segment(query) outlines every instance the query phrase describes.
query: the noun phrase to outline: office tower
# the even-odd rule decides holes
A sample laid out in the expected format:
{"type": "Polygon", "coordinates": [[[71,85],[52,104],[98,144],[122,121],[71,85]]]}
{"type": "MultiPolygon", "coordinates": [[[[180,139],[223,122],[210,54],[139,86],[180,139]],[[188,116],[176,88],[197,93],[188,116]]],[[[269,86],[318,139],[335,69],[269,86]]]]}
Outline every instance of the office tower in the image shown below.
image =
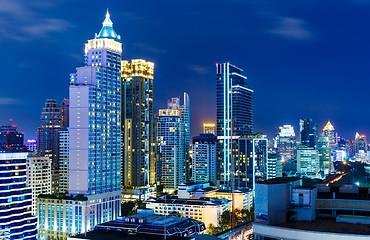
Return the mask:
{"type": "Polygon", "coordinates": [[[355,154],[355,149],[354,145],[355,145],[353,141],[350,139],[348,140],[346,140],[345,147],[347,154],[349,158],[353,157],[355,154]]]}
{"type": "Polygon", "coordinates": [[[192,152],[193,152],[192,167],[192,176],[194,182],[210,182],[215,183],[216,179],[216,147],[217,137],[212,134],[200,134],[200,136],[193,137],[192,152]]]}
{"type": "Polygon", "coordinates": [[[206,134],[211,134],[215,135],[216,134],[215,131],[215,124],[213,123],[204,123],[203,126],[203,133],[206,134]]]}
{"type": "Polygon", "coordinates": [[[126,61],[121,61],[122,67],[122,138],[123,142],[122,157],[122,185],[124,189],[130,188],[143,189],[150,185],[154,185],[156,181],[156,172],[155,125],[153,111],[153,91],[154,69],[154,63],[139,59],[135,59],[130,62],[126,61]]]}
{"type": "Polygon", "coordinates": [[[321,135],[323,137],[327,137],[328,139],[328,145],[330,148],[332,153],[337,147],[338,143],[338,135],[330,121],[328,121],[328,122],[325,126],[321,135]]]}
{"type": "Polygon", "coordinates": [[[279,155],[281,156],[283,161],[286,161],[292,159],[296,159],[296,141],[295,136],[294,127],[290,125],[284,125],[276,128],[276,134],[274,146],[277,150],[279,155]]]}
{"type": "Polygon", "coordinates": [[[16,126],[14,125],[12,126],[1,126],[0,129],[0,153],[3,152],[25,152],[28,150],[26,146],[24,146],[24,134],[18,132],[16,126]]]}
{"type": "Polygon", "coordinates": [[[69,189],[69,129],[68,127],[64,127],[64,128],[60,130],[58,134],[59,140],[59,192],[62,193],[68,193],[69,189]]]}
{"type": "Polygon", "coordinates": [[[220,184],[227,184],[231,177],[232,159],[232,136],[241,136],[247,134],[251,134],[253,131],[253,113],[252,104],[253,90],[250,89],[247,83],[247,77],[241,74],[243,70],[229,63],[216,64],[216,65],[217,72],[216,77],[216,92],[217,122],[217,135],[218,139],[217,150],[217,178],[220,184]]]}
{"type": "Polygon", "coordinates": [[[41,115],[41,127],[37,127],[37,147],[38,155],[48,157],[52,160],[51,166],[52,182],[52,192],[55,193],[59,192],[59,174],[58,143],[58,132],[61,128],[62,124],[62,116],[59,110],[59,108],[55,99],[47,99],[41,115]]]}
{"type": "Polygon", "coordinates": [[[356,154],[361,152],[366,153],[367,151],[367,144],[366,135],[362,134],[356,133],[355,140],[355,145],[354,143],[355,151],[356,154]]]}
{"type": "Polygon", "coordinates": [[[184,104],[179,107],[181,119],[183,124],[183,130],[182,128],[184,145],[185,163],[185,181],[190,181],[192,175],[191,166],[191,161],[189,152],[190,150],[190,100],[189,95],[185,92],[184,91],[183,98],[184,102],[182,103],[184,104]]]}
{"type": "Polygon", "coordinates": [[[28,139],[27,142],[27,149],[30,153],[31,154],[36,155],[37,153],[37,140],[33,139],[28,139]]]}
{"type": "Polygon", "coordinates": [[[276,154],[269,153],[268,155],[267,164],[266,169],[267,167],[266,174],[266,180],[278,177],[282,177],[282,161],[281,163],[282,158],[280,155],[276,154]]]}
{"type": "Polygon", "coordinates": [[[317,149],[317,124],[311,119],[300,119],[300,145],[302,146],[311,147],[317,149]]]}
{"type": "Polygon", "coordinates": [[[314,147],[300,146],[297,149],[297,173],[310,178],[316,178],[319,171],[320,171],[320,166],[318,149],[317,151],[314,147]]]}
{"type": "Polygon", "coordinates": [[[63,100],[59,107],[59,110],[61,114],[62,118],[62,127],[65,128],[63,127],[68,127],[69,125],[69,100],[67,99],[63,99],[63,100]]]}
{"type": "Polygon", "coordinates": [[[268,141],[267,136],[258,134],[254,135],[248,135],[248,136],[239,138],[234,141],[234,151],[233,158],[235,158],[235,174],[234,178],[236,186],[241,187],[246,187],[254,189],[256,181],[266,180],[267,176],[267,172],[268,146],[268,141]]]}
{"type": "Polygon", "coordinates": [[[45,157],[33,156],[28,155],[26,162],[27,171],[26,176],[26,182],[27,186],[31,187],[32,191],[32,215],[36,215],[36,203],[37,197],[41,194],[51,194],[51,162],[49,157],[45,157]]]}
{"type": "Polygon", "coordinates": [[[178,184],[186,182],[186,134],[185,129],[184,116],[182,116],[183,110],[186,106],[180,106],[180,98],[173,98],[168,101],[168,109],[160,109],[157,122],[157,134],[158,156],[158,179],[164,187],[169,190],[174,190],[178,184]]]}
{"type": "Polygon", "coordinates": [[[31,188],[26,186],[26,160],[28,153],[22,152],[12,153],[0,153],[0,182],[2,183],[1,192],[4,197],[1,201],[0,216],[1,219],[0,224],[1,234],[3,239],[31,239],[36,240],[37,234],[36,228],[37,220],[35,216],[32,216],[32,195],[31,188]]]}
{"type": "Polygon", "coordinates": [[[329,137],[320,137],[318,143],[318,152],[319,156],[320,170],[323,171],[324,175],[328,175],[330,173],[331,169],[331,164],[332,160],[331,154],[332,150],[330,147],[330,141],[329,137]]]}
{"type": "Polygon", "coordinates": [[[116,219],[120,214],[121,192],[121,77],[120,71],[121,67],[122,44],[119,37],[115,32],[108,11],[99,34],[85,44],[85,66],[77,68],[77,73],[71,74],[70,84],[69,133],[69,193],[74,196],[68,196],[64,198],[52,199],[48,197],[39,197],[37,204],[39,235],[48,238],[66,238],[68,234],[81,233],[92,230],[98,224],[116,219]]]}

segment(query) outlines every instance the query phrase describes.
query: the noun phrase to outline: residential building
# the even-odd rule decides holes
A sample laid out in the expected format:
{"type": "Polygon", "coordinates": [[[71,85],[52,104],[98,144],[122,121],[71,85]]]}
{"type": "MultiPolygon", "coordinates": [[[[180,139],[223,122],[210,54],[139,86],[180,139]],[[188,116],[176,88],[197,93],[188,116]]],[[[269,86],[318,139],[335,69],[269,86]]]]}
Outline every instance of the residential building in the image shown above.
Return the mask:
{"type": "Polygon", "coordinates": [[[234,142],[234,146],[235,151],[234,155],[235,161],[235,174],[234,179],[236,187],[240,187],[254,189],[256,181],[266,180],[267,176],[267,171],[268,147],[268,141],[267,136],[259,134],[254,135],[246,135],[245,137],[237,138],[234,142]]]}
{"type": "Polygon", "coordinates": [[[26,182],[27,166],[26,161],[28,153],[24,152],[14,152],[10,153],[0,153],[0,189],[3,197],[0,200],[1,205],[0,212],[0,219],[1,217],[0,228],[1,234],[3,239],[31,239],[36,240],[37,234],[36,226],[37,220],[35,216],[32,216],[32,193],[31,187],[28,187],[26,182]]]}
{"type": "Polygon", "coordinates": [[[317,136],[317,123],[316,123],[311,119],[300,119],[299,123],[300,125],[300,144],[301,146],[310,147],[316,149],[317,149],[317,141],[318,143],[317,136]]]}
{"type": "Polygon", "coordinates": [[[69,127],[69,100],[67,99],[63,99],[63,100],[59,107],[59,112],[61,113],[62,121],[62,128],[69,127]]]}
{"type": "Polygon", "coordinates": [[[203,133],[206,134],[211,134],[215,135],[216,134],[215,129],[215,124],[213,123],[204,123],[203,126],[203,133]]]}
{"type": "Polygon", "coordinates": [[[24,134],[17,131],[17,127],[15,125],[11,126],[1,126],[0,129],[0,153],[9,152],[24,152],[28,150],[26,146],[24,146],[24,134]]]}
{"type": "Polygon", "coordinates": [[[41,237],[50,238],[64,237],[69,234],[82,233],[93,229],[98,224],[116,219],[120,213],[121,193],[121,76],[121,65],[122,45],[119,37],[113,29],[113,24],[107,11],[101,32],[85,44],[85,66],[77,68],[77,73],[71,74],[70,85],[69,130],[69,196],[46,196],[39,199],[37,208],[38,220],[38,232],[41,237]]]}
{"type": "Polygon", "coordinates": [[[267,164],[266,169],[267,167],[266,180],[278,177],[282,177],[282,158],[280,155],[276,154],[269,153],[268,155],[267,164]]]}
{"type": "Polygon", "coordinates": [[[156,159],[155,136],[155,124],[153,112],[153,91],[154,69],[154,63],[139,59],[135,59],[131,61],[121,61],[122,67],[121,78],[122,76],[122,139],[123,143],[122,154],[122,185],[124,193],[137,189],[142,189],[140,192],[152,185],[156,183],[156,159]]]}
{"type": "Polygon", "coordinates": [[[62,193],[68,193],[69,191],[69,128],[65,127],[58,132],[59,142],[59,192],[62,193]]]}
{"type": "Polygon", "coordinates": [[[199,134],[201,135],[193,138],[192,150],[193,154],[192,165],[192,176],[194,182],[209,182],[216,183],[216,147],[217,137],[212,134],[199,134]]]}
{"type": "Polygon", "coordinates": [[[183,217],[187,217],[203,222],[207,228],[211,224],[218,227],[219,219],[223,212],[230,209],[230,205],[228,200],[224,199],[211,198],[189,199],[181,199],[174,196],[165,196],[158,198],[154,199],[150,199],[146,201],[146,209],[154,209],[154,213],[160,215],[168,215],[172,212],[176,212],[180,213],[183,217]]]}
{"type": "Polygon", "coordinates": [[[59,108],[55,99],[47,99],[47,100],[41,114],[40,122],[42,126],[37,128],[37,142],[38,156],[42,156],[49,157],[52,161],[51,165],[52,183],[52,192],[55,193],[59,192],[59,154],[58,131],[61,129],[63,121],[59,108]]]}
{"type": "Polygon", "coordinates": [[[157,134],[158,156],[158,180],[164,187],[166,189],[170,191],[176,189],[177,185],[186,181],[186,146],[187,142],[186,138],[187,134],[185,128],[184,119],[187,119],[183,115],[186,108],[186,100],[184,100],[184,105],[180,106],[180,98],[172,98],[168,103],[168,109],[160,109],[157,122],[157,134]]]}
{"type": "Polygon", "coordinates": [[[26,162],[27,171],[26,174],[26,180],[27,186],[31,187],[32,191],[32,215],[36,215],[37,197],[41,194],[51,194],[51,161],[49,157],[45,157],[33,156],[28,155],[26,162]]]}
{"type": "Polygon", "coordinates": [[[320,170],[319,151],[312,147],[300,146],[299,146],[297,150],[297,173],[310,178],[314,178],[318,177],[317,173],[318,174],[320,170]]]}
{"type": "Polygon", "coordinates": [[[232,139],[236,136],[241,136],[247,134],[251,134],[253,131],[253,90],[250,89],[247,83],[247,77],[242,74],[243,70],[229,63],[216,63],[216,92],[217,122],[217,136],[218,140],[217,149],[217,175],[218,185],[228,185],[233,175],[232,166],[233,162],[232,157],[232,139]]]}
{"type": "Polygon", "coordinates": [[[295,136],[294,127],[290,125],[282,125],[284,126],[277,127],[276,130],[276,135],[274,141],[274,146],[277,150],[279,155],[281,156],[283,161],[287,161],[291,159],[296,159],[296,146],[297,148],[295,136]]]}

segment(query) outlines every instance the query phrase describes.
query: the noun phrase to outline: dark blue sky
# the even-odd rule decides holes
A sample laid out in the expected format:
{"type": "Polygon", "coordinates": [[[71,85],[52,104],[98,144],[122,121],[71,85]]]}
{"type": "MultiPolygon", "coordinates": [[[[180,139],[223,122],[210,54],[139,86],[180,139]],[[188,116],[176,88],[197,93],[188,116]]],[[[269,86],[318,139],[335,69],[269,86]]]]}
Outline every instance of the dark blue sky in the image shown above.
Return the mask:
{"type": "Polygon", "coordinates": [[[318,122],[320,130],[329,118],[341,136],[353,138],[356,131],[368,133],[370,113],[368,107],[370,83],[370,1],[360,0],[302,0],[298,1],[272,0],[163,0],[109,1],[55,0],[51,1],[37,0],[0,0],[0,125],[6,125],[10,118],[28,138],[35,137],[41,111],[46,98],[55,98],[60,103],[63,98],[68,98],[69,74],[75,71],[76,67],[83,66],[83,48],[85,42],[99,32],[108,7],[116,32],[121,35],[124,48],[123,59],[142,58],[155,62],[155,109],[165,107],[167,99],[187,92],[191,99],[191,124],[193,136],[201,132],[202,121],[215,121],[215,63],[227,61],[244,69],[251,87],[255,92],[254,110],[255,130],[272,135],[275,127],[284,124],[292,124],[297,127],[299,118],[309,117],[318,122]]]}

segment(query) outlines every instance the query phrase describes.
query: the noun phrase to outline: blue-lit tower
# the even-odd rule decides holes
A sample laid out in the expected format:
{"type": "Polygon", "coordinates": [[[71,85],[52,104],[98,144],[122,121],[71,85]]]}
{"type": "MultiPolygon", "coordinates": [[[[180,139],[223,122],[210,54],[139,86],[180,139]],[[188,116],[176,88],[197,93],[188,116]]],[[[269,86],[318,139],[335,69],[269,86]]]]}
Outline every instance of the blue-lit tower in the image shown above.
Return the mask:
{"type": "Polygon", "coordinates": [[[217,178],[222,186],[230,180],[230,175],[233,166],[232,155],[232,140],[233,136],[241,136],[253,133],[253,106],[252,102],[253,96],[253,90],[250,89],[247,83],[247,77],[242,74],[243,70],[229,63],[224,63],[220,64],[216,64],[217,73],[216,75],[217,103],[217,136],[218,140],[217,149],[217,178]]]}

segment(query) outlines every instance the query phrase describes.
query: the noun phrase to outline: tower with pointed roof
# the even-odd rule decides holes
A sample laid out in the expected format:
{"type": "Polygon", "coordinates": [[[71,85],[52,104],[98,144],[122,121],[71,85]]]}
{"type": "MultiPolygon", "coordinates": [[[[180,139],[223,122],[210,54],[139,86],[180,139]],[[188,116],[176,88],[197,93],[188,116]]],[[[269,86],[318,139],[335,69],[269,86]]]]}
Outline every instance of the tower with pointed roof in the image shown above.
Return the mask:
{"type": "Polygon", "coordinates": [[[321,136],[323,138],[327,138],[328,146],[330,147],[331,151],[334,151],[336,149],[338,142],[338,136],[336,131],[334,128],[334,127],[330,121],[328,119],[328,121],[324,128],[323,129],[321,136]]]}
{"type": "Polygon", "coordinates": [[[68,234],[81,233],[92,230],[98,224],[114,220],[119,216],[121,205],[121,125],[121,67],[122,45],[120,38],[113,29],[113,24],[107,12],[101,31],[85,44],[85,66],[77,68],[76,73],[71,74],[69,92],[70,96],[69,115],[69,154],[68,158],[69,192],[72,196],[66,199],[40,199],[38,203],[38,217],[39,234],[49,239],[66,238],[68,234]],[[60,217],[51,225],[44,216],[54,216],[54,210],[60,217]]]}

